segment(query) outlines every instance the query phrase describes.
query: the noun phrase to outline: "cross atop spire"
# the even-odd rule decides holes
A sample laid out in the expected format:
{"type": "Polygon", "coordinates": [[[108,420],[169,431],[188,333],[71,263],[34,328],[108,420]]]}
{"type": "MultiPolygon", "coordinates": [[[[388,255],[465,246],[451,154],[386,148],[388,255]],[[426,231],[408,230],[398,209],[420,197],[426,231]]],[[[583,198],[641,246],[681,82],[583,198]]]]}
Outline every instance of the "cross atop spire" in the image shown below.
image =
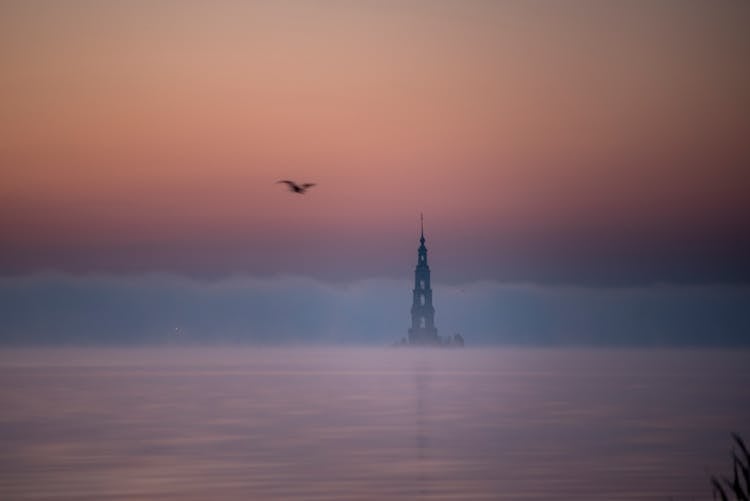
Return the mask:
{"type": "Polygon", "coordinates": [[[424,236],[423,213],[420,213],[420,220],[421,232],[420,241],[423,245],[425,240],[424,236]]]}

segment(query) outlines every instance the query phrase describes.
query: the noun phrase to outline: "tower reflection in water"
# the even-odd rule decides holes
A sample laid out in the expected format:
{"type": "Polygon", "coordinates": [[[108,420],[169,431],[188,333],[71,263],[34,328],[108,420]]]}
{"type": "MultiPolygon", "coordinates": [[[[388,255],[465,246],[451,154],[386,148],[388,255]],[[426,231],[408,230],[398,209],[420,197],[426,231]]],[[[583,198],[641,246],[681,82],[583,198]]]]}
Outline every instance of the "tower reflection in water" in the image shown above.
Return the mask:
{"type": "Polygon", "coordinates": [[[429,364],[423,361],[416,363],[414,374],[416,395],[416,423],[415,428],[417,460],[418,461],[417,490],[420,497],[425,496],[429,494],[428,481],[430,450],[429,415],[430,381],[431,377],[429,364]]]}

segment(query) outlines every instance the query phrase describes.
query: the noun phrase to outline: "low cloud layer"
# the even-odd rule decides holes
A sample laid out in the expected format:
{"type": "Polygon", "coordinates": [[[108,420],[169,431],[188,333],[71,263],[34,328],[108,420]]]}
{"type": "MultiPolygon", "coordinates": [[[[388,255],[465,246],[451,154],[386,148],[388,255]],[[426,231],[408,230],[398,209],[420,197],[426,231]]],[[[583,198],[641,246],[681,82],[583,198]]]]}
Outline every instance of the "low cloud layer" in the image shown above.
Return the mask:
{"type": "MultiPolygon", "coordinates": [[[[7,344],[156,344],[172,343],[357,344],[384,345],[405,337],[409,322],[411,283],[397,280],[370,280],[333,285],[307,278],[283,277],[265,279],[245,278],[206,282],[165,275],[131,277],[53,275],[0,278],[0,342],[7,344]]],[[[656,286],[636,288],[582,288],[503,284],[494,282],[479,282],[455,286],[435,285],[436,322],[441,336],[461,332],[469,344],[558,345],[716,345],[750,345],[750,287],[720,286],[656,286]]]]}

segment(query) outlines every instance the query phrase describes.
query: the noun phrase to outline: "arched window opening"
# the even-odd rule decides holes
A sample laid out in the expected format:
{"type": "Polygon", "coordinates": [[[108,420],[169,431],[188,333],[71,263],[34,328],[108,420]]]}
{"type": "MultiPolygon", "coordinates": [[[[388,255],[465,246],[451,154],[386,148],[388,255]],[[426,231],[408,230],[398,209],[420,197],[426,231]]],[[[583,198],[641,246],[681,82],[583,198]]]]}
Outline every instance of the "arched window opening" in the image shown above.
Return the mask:
{"type": "Polygon", "coordinates": [[[425,304],[425,296],[426,295],[422,294],[420,296],[420,302],[423,307],[425,304]]]}
{"type": "Polygon", "coordinates": [[[424,290],[426,288],[425,285],[425,280],[420,280],[420,289],[424,290]]]}
{"type": "Polygon", "coordinates": [[[420,320],[420,328],[425,328],[426,324],[426,322],[425,317],[421,317],[420,320]]]}

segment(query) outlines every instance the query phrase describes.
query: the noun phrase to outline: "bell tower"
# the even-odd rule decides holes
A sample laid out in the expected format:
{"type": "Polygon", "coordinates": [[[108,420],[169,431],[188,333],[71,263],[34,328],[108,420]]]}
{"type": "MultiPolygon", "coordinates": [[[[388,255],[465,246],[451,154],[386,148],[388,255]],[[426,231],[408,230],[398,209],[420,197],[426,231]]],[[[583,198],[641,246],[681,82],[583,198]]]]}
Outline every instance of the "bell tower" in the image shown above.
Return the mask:
{"type": "Polygon", "coordinates": [[[411,327],[408,332],[410,345],[431,345],[440,343],[434,323],[434,316],[435,310],[432,303],[432,292],[430,280],[430,269],[427,262],[427,249],[425,245],[423,222],[423,215],[420,216],[421,228],[420,245],[418,249],[418,258],[415,273],[415,282],[413,292],[413,303],[411,309],[411,327]]]}

